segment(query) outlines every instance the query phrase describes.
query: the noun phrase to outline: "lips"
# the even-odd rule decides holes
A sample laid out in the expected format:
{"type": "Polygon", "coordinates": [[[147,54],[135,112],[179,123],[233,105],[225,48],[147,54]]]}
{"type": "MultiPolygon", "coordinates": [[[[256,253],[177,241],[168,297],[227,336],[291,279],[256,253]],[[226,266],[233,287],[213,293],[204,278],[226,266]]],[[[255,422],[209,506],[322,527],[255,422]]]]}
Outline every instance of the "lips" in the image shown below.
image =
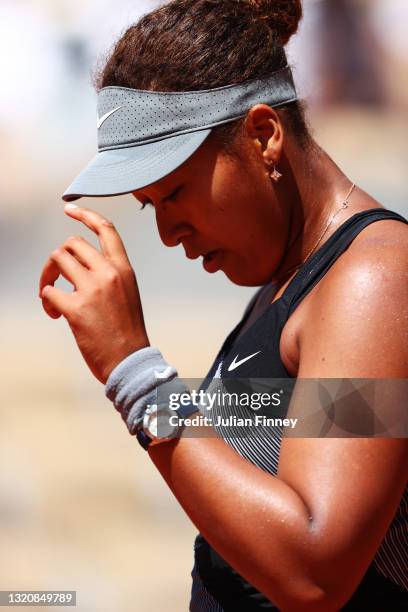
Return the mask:
{"type": "Polygon", "coordinates": [[[214,273],[218,271],[221,267],[222,257],[222,251],[217,250],[208,253],[203,256],[203,266],[206,271],[210,273],[214,273]]]}
{"type": "Polygon", "coordinates": [[[207,251],[203,251],[199,252],[190,250],[186,248],[186,245],[183,245],[185,250],[186,257],[189,259],[194,260],[201,256],[203,257],[203,266],[206,271],[211,273],[215,272],[220,269],[221,257],[221,251],[217,250],[207,251]]]}
{"type": "Polygon", "coordinates": [[[192,260],[197,259],[200,255],[199,253],[197,254],[190,252],[189,253],[186,249],[185,252],[187,258],[192,260]]]}
{"type": "Polygon", "coordinates": [[[215,256],[217,252],[218,251],[212,251],[205,254],[203,256],[203,260],[206,262],[208,262],[212,260],[215,256]]]}
{"type": "Polygon", "coordinates": [[[194,260],[202,256],[203,258],[208,256],[214,253],[215,251],[204,250],[198,251],[193,250],[186,247],[186,245],[183,245],[185,252],[186,257],[189,259],[194,260]]]}

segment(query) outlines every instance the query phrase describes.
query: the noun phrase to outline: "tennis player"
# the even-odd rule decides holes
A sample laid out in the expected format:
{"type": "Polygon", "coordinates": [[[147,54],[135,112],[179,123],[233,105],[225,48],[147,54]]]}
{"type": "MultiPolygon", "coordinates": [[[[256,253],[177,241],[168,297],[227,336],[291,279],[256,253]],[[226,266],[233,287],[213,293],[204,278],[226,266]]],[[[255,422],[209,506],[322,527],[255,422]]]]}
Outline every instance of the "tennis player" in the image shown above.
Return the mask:
{"type": "MultiPolygon", "coordinates": [[[[183,245],[187,258],[201,258],[209,274],[220,270],[237,285],[259,287],[244,316],[225,341],[200,389],[215,394],[244,379],[274,379],[299,384],[310,379],[384,379],[398,381],[408,378],[408,223],[355,185],[317,144],[309,132],[283,48],[297,28],[302,12],[300,0],[174,0],[142,18],[119,41],[101,73],[98,88],[98,154],[64,194],[64,200],[131,193],[144,205],[153,206],[161,239],[167,247],[183,245]]],[[[40,278],[40,298],[50,318],[66,317],[86,363],[150,457],[197,528],[190,611],[199,612],[270,610],[327,612],[337,610],[408,610],[408,447],[404,435],[365,429],[334,437],[283,436],[283,427],[263,425],[262,435],[242,435],[242,425],[253,412],[252,407],[218,405],[213,424],[195,426],[204,436],[186,436],[186,424],[209,408],[189,400],[174,410],[175,421],[159,436],[158,424],[169,411],[163,398],[180,397],[187,390],[173,365],[166,362],[159,349],[150,346],[134,271],[114,225],[95,211],[68,203],[66,213],[95,232],[100,241],[100,251],[77,235],[51,253],[40,278]],[[53,287],[60,274],[74,285],[72,294],[53,287]]],[[[305,410],[301,395],[294,392],[287,410],[300,421],[305,410]]],[[[351,395],[340,407],[340,421],[350,410],[351,395]]],[[[353,146],[352,129],[344,135],[353,146]]]]}

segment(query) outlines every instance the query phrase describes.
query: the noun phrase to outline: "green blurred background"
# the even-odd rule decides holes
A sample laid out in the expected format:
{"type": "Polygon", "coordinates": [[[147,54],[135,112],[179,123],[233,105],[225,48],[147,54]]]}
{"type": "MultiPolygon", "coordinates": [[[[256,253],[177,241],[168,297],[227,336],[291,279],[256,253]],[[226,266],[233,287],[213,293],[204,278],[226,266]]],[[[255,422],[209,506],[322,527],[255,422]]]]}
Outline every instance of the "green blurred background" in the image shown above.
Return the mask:
{"type": "MultiPolygon", "coordinates": [[[[178,612],[188,609],[194,528],[124,424],[83,362],[65,319],[54,321],[45,316],[37,296],[38,278],[49,253],[73,233],[79,233],[95,244],[94,236],[64,215],[60,195],[96,150],[95,98],[90,75],[123,30],[158,2],[121,0],[0,0],[0,158],[1,345],[0,460],[0,590],[78,590],[78,611],[141,612],[159,611],[178,612]]],[[[288,49],[299,91],[309,104],[309,119],[316,138],[351,178],[389,208],[408,215],[408,38],[406,34],[408,7],[406,0],[305,0],[305,21],[288,49]]],[[[131,195],[118,198],[89,200],[87,204],[111,218],[122,236],[138,277],[150,339],[184,377],[204,377],[224,337],[238,320],[254,289],[235,287],[220,273],[208,276],[197,261],[185,260],[183,249],[166,249],[159,241],[151,211],[142,211],[131,195]]],[[[58,281],[60,287],[70,288],[66,281],[58,281]]]]}

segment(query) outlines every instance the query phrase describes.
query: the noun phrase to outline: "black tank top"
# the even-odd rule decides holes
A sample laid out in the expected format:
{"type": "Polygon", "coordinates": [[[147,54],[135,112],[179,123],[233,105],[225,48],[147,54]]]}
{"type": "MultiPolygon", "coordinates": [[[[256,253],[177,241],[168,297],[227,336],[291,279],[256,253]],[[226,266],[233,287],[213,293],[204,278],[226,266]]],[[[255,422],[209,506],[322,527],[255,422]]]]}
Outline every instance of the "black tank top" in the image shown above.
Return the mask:
{"type": "MultiPolygon", "coordinates": [[[[273,288],[270,284],[258,291],[247,308],[242,319],[225,340],[201,388],[214,390],[227,387],[231,378],[268,378],[287,379],[288,385],[295,382],[281,361],[279,346],[282,330],[287,320],[302,300],[320,280],[361,231],[369,224],[384,219],[392,219],[408,223],[401,215],[387,209],[375,208],[356,213],[341,225],[318,251],[306,262],[288,285],[280,298],[261,307],[261,314],[251,323],[254,309],[273,288]],[[243,356],[256,355],[244,363],[237,369],[228,370],[237,355],[243,356]]],[[[407,486],[398,509],[383,541],[362,581],[350,600],[342,609],[348,612],[363,611],[408,610],[408,488],[407,486]]],[[[262,610],[279,610],[276,606],[235,571],[199,534],[195,542],[195,569],[206,591],[217,606],[217,610],[228,612],[248,612],[262,610]]],[[[262,469],[273,474],[277,474],[282,430],[273,428],[268,438],[257,444],[254,437],[231,436],[231,427],[226,431],[220,426],[217,431],[234,450],[262,469]]],[[[201,608],[195,604],[194,610],[209,611],[216,608],[208,605],[201,608]]]]}

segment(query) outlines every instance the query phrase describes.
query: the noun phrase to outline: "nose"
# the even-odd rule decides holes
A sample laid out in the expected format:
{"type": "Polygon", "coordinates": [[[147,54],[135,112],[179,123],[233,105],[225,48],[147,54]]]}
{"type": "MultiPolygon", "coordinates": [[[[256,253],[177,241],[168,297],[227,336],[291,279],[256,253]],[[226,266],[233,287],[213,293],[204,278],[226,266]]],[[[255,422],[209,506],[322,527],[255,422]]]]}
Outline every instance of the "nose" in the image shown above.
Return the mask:
{"type": "Polygon", "coordinates": [[[192,227],[185,222],[181,222],[161,207],[155,207],[156,217],[156,222],[160,237],[164,245],[168,247],[174,247],[180,244],[183,238],[192,235],[192,227]]]}

